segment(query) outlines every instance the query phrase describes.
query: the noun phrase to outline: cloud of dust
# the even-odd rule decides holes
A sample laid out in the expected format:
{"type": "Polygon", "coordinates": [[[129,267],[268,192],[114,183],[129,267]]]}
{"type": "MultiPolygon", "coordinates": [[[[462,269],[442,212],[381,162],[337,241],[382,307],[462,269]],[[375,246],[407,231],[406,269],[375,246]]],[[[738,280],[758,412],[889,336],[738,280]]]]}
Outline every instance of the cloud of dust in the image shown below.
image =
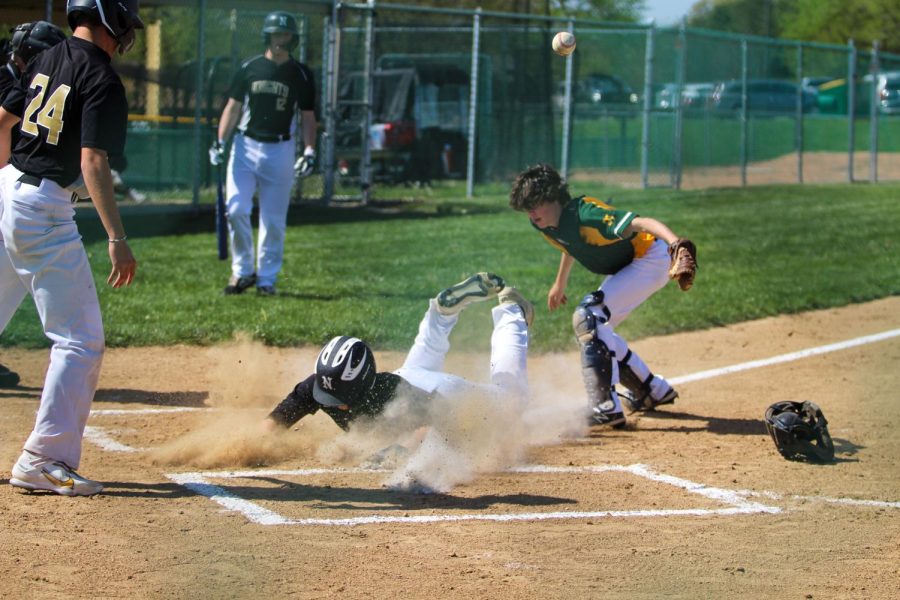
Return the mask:
{"type": "Polygon", "coordinates": [[[246,333],[239,333],[231,343],[211,347],[206,351],[211,367],[209,377],[214,383],[210,388],[209,404],[216,407],[241,408],[272,408],[291,391],[294,385],[314,371],[316,353],[311,349],[293,349],[281,350],[267,347],[259,342],[251,340],[246,333]]]}
{"type": "Polygon", "coordinates": [[[317,446],[336,432],[326,427],[317,427],[312,422],[298,424],[299,433],[293,429],[289,430],[265,431],[261,424],[268,411],[223,409],[205,416],[202,424],[187,434],[151,451],[149,456],[155,465],[188,466],[200,469],[265,466],[291,459],[315,456],[317,446]]]}
{"type": "Polygon", "coordinates": [[[215,366],[210,378],[218,383],[209,393],[214,410],[199,416],[200,424],[191,432],[151,452],[153,463],[206,469],[263,466],[290,460],[314,460],[327,464],[391,469],[383,484],[394,489],[419,492],[446,492],[479,476],[523,463],[530,448],[554,444],[583,434],[586,429],[582,382],[561,374],[572,373],[572,356],[558,355],[532,357],[529,363],[530,397],[526,400],[486,392],[436,398],[425,407],[405,398],[397,398],[378,418],[356,420],[348,433],[342,435],[324,412],[308,417],[289,430],[265,431],[261,425],[265,416],[314,365],[315,353],[292,350],[280,355],[251,340],[238,339],[231,344],[210,349],[215,366]]]}
{"type": "Polygon", "coordinates": [[[307,418],[289,430],[266,431],[262,424],[265,417],[314,366],[315,354],[311,351],[293,349],[281,352],[242,336],[227,344],[207,349],[213,365],[210,374],[211,386],[209,400],[213,410],[197,416],[198,425],[193,431],[151,451],[150,456],[155,465],[188,466],[202,469],[269,465],[290,459],[315,456],[317,447],[340,431],[327,419],[307,418]]]}
{"type": "Polygon", "coordinates": [[[322,460],[393,469],[383,484],[393,489],[417,492],[447,492],[456,486],[474,480],[478,475],[508,468],[525,461],[529,448],[554,444],[583,434],[587,427],[584,412],[583,390],[579,380],[568,386],[556,374],[571,372],[571,360],[560,357],[542,357],[530,362],[531,379],[540,383],[531,386],[530,398],[523,404],[522,399],[485,392],[449,397],[436,397],[421,417],[423,407],[413,406],[409,400],[399,397],[379,418],[354,425],[346,436],[341,436],[324,445],[318,454],[322,460]],[[381,462],[372,456],[392,444],[402,444],[413,450],[407,455],[388,452],[381,462]],[[428,428],[411,435],[424,422],[428,428]]]}

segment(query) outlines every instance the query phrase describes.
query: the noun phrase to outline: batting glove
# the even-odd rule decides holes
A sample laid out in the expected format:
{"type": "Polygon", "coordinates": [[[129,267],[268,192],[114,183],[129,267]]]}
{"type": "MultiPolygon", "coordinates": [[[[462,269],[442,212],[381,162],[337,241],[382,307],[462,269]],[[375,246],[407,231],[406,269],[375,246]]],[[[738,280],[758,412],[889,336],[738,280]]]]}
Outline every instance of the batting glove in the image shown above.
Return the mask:
{"type": "Polygon", "coordinates": [[[213,143],[209,150],[209,158],[211,166],[219,166],[223,164],[225,160],[225,145],[223,141],[219,140],[213,143]]]}
{"type": "Polygon", "coordinates": [[[302,156],[298,158],[294,166],[294,169],[297,176],[303,178],[311,175],[315,166],[315,151],[312,147],[307,147],[302,156]]]}

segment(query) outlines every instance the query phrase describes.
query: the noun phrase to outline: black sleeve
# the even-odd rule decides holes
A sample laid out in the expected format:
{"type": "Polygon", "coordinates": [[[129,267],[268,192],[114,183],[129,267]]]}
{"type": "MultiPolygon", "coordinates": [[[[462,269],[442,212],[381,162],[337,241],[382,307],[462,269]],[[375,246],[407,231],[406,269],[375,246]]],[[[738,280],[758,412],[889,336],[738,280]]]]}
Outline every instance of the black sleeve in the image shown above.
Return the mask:
{"type": "Polygon", "coordinates": [[[17,81],[10,73],[6,65],[0,65],[0,104],[6,97],[8,92],[16,85],[17,81]]]}
{"type": "Polygon", "coordinates": [[[298,109],[301,111],[316,111],[316,91],[315,80],[312,71],[304,65],[300,63],[300,78],[301,82],[298,100],[298,109]]]}
{"type": "MultiPolygon", "coordinates": [[[[24,112],[24,106],[27,90],[26,86],[22,83],[26,76],[24,76],[10,86],[3,100],[2,108],[21,119],[24,112]]],[[[30,73],[30,69],[25,73],[30,73]]]]}
{"type": "Polygon", "coordinates": [[[291,426],[304,417],[318,411],[320,406],[314,399],[312,393],[315,377],[314,373],[299,383],[295,387],[281,403],[272,410],[268,417],[278,424],[286,428],[291,426]]]}
{"type": "Polygon", "coordinates": [[[120,155],[124,153],[124,149],[127,126],[128,108],[124,88],[119,79],[108,79],[101,84],[90,90],[83,102],[81,118],[82,127],[81,134],[81,148],[94,148],[106,151],[110,155],[120,155]]]}
{"type": "Polygon", "coordinates": [[[245,74],[246,72],[245,65],[242,65],[238,71],[234,73],[229,86],[228,97],[235,100],[240,103],[243,103],[247,91],[247,87],[245,74]]]}

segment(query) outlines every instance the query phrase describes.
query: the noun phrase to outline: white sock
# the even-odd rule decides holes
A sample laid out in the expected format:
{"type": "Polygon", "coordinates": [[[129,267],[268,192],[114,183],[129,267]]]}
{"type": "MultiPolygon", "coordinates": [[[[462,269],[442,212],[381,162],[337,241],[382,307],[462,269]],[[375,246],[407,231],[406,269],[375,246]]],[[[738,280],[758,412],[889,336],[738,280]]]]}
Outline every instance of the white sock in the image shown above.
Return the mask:
{"type": "Polygon", "coordinates": [[[26,466],[30,468],[37,468],[51,461],[49,458],[43,456],[24,449],[17,462],[24,467],[26,466]]]}

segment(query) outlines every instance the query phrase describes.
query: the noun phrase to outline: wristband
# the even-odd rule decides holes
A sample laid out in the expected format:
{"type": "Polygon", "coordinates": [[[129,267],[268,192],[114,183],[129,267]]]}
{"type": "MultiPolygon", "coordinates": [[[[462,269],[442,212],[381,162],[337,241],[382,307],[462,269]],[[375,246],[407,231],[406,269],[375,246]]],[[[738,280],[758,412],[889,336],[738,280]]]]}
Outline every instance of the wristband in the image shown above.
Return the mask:
{"type": "Polygon", "coordinates": [[[123,242],[127,240],[127,235],[123,235],[122,237],[116,238],[111,238],[107,241],[110,243],[114,243],[123,242]]]}

